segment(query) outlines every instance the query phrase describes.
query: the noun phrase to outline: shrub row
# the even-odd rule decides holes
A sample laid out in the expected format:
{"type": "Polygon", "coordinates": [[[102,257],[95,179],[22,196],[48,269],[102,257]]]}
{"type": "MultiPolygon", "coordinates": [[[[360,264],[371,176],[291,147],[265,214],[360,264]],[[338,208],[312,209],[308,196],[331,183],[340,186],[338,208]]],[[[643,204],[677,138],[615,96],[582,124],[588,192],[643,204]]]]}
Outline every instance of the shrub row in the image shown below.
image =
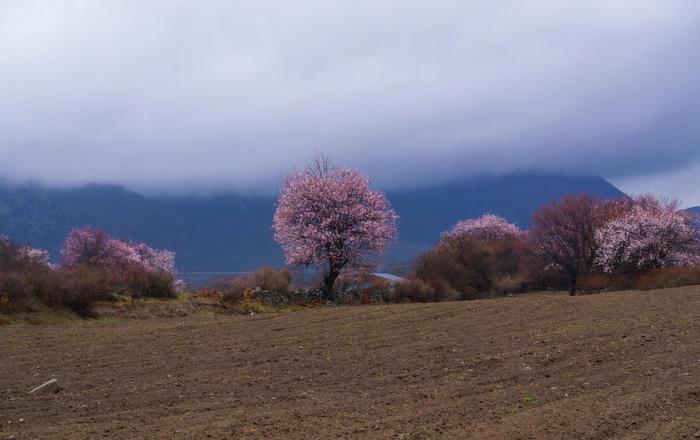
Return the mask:
{"type": "MultiPolygon", "coordinates": [[[[88,313],[91,304],[97,301],[110,301],[120,296],[139,297],[172,297],[176,295],[178,285],[175,274],[168,266],[161,268],[155,265],[137,264],[127,264],[115,265],[82,263],[64,264],[56,266],[49,264],[47,252],[15,244],[6,237],[0,235],[0,313],[32,311],[42,304],[49,307],[66,307],[82,314],[88,313]]],[[[147,256],[153,255],[160,256],[157,252],[149,248],[141,247],[136,249],[147,256]]],[[[99,250],[97,246],[92,245],[91,251],[99,250]]],[[[169,253],[166,257],[171,258],[169,253]]]]}
{"type": "Polygon", "coordinates": [[[175,297],[174,276],[164,272],[148,272],[136,269],[132,269],[122,272],[86,267],[52,270],[37,268],[23,272],[9,271],[0,271],[0,312],[4,313],[33,311],[39,303],[55,308],[66,307],[80,314],[87,314],[91,304],[97,301],[112,301],[120,296],[139,297],[175,297]]]}

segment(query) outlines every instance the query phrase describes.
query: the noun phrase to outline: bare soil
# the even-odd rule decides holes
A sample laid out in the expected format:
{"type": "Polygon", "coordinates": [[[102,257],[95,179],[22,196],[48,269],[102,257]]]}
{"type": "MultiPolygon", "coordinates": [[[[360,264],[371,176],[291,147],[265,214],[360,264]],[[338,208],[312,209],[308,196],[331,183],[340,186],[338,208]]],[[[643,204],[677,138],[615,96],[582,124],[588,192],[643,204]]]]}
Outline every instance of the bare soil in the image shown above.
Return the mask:
{"type": "Polygon", "coordinates": [[[700,436],[700,287],[644,292],[622,292],[573,297],[561,293],[535,294],[482,301],[309,309],[295,313],[246,316],[193,316],[117,322],[0,328],[0,439],[73,439],[326,438],[599,439],[693,439],[700,436]],[[55,376],[64,389],[52,395],[26,395],[29,390],[55,376]]]}

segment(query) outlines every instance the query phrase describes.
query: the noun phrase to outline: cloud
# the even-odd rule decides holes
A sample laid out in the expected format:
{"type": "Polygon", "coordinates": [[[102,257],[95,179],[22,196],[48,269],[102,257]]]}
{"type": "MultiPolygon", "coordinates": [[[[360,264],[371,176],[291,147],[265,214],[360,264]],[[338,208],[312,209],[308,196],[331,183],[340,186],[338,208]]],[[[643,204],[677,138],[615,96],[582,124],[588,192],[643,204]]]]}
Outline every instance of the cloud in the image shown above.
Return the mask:
{"type": "Polygon", "coordinates": [[[90,182],[117,182],[141,190],[180,191],[232,188],[244,191],[272,191],[281,171],[304,162],[316,149],[332,156],[336,161],[363,168],[385,187],[417,185],[469,175],[534,169],[597,174],[623,181],[650,174],[668,173],[700,162],[700,84],[697,80],[700,4],[695,0],[636,1],[598,0],[575,2],[545,1],[302,1],[55,1],[10,0],[0,3],[0,173],[14,180],[33,180],[62,185],[90,182]]]}
{"type": "Polygon", "coordinates": [[[700,162],[696,162],[688,166],[667,172],[645,174],[637,176],[633,176],[612,180],[613,183],[628,194],[644,194],[652,192],[677,200],[683,207],[700,206],[700,162]]]}

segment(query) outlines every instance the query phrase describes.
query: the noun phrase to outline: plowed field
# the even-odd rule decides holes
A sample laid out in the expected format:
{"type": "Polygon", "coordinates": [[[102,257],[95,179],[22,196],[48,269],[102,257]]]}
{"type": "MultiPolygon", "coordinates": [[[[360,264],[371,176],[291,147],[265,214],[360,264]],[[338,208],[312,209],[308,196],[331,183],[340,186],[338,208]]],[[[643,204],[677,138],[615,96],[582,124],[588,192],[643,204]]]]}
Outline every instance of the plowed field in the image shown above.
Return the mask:
{"type": "Polygon", "coordinates": [[[433,438],[487,439],[692,439],[700,436],[700,287],[644,292],[622,292],[572,297],[562,293],[535,294],[481,301],[308,309],[297,313],[137,320],[0,329],[0,439],[133,439],[268,438],[291,439],[364,438],[420,439],[433,438]],[[55,376],[64,389],[55,395],[26,395],[29,390],[55,376]]]}

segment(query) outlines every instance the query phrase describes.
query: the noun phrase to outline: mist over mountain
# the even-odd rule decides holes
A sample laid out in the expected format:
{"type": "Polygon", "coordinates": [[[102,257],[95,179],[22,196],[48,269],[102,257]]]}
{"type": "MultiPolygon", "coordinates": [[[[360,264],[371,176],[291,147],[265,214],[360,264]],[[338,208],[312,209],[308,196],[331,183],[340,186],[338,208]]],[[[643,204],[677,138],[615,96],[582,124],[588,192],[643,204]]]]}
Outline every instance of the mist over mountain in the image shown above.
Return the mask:
{"type": "Polygon", "coordinates": [[[52,1],[0,1],[0,85],[0,174],[16,182],[36,181],[51,185],[80,185],[92,182],[116,183],[145,192],[234,189],[238,192],[275,190],[278,174],[303,165],[318,149],[338,163],[363,170],[385,189],[434,184],[463,177],[535,170],[604,176],[625,192],[674,197],[687,206],[700,205],[700,157],[700,88],[696,77],[700,67],[700,2],[693,0],[636,0],[591,0],[579,3],[537,0],[405,2],[303,1],[282,9],[268,2],[191,2],[152,0],[147,2],[66,0],[52,1]]]}
{"type": "MultiPolygon", "coordinates": [[[[70,189],[55,189],[32,185],[16,186],[4,184],[0,186],[0,233],[6,234],[21,242],[48,249],[54,259],[58,258],[60,247],[65,236],[72,228],[90,225],[101,228],[120,238],[145,242],[156,247],[176,251],[178,269],[182,272],[207,271],[246,271],[266,264],[277,266],[284,264],[280,248],[274,241],[271,226],[276,198],[227,194],[208,197],[146,197],[119,186],[91,185],[70,189]]],[[[513,174],[504,176],[475,178],[426,188],[389,192],[388,196],[399,217],[399,239],[387,254],[386,264],[407,263],[434,243],[444,231],[463,218],[478,216],[486,212],[500,215],[524,228],[528,227],[532,213],[541,205],[568,193],[586,192],[603,197],[614,197],[623,194],[603,178],[592,176],[568,176],[553,174],[513,174]]]]}

